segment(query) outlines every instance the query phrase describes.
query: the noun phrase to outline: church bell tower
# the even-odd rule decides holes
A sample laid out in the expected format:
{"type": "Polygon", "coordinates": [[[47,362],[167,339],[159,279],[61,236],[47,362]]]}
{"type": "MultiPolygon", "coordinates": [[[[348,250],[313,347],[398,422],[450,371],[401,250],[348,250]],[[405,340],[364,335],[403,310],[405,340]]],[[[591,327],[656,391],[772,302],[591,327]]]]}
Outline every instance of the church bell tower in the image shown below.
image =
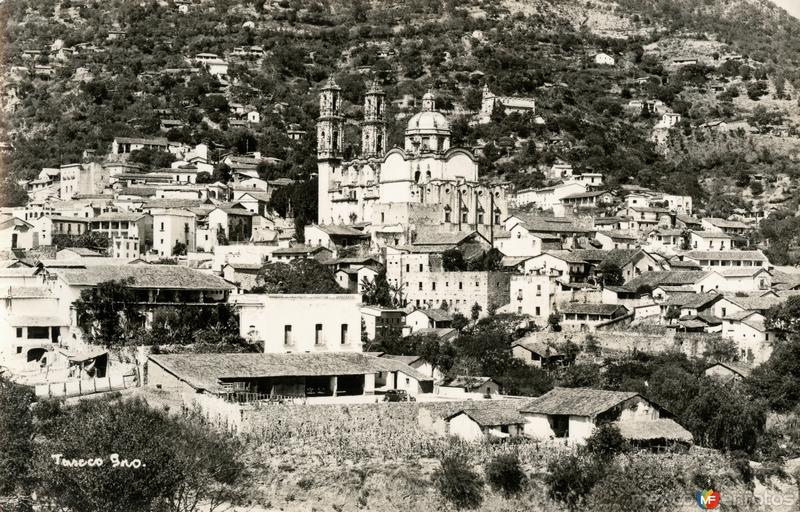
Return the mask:
{"type": "Polygon", "coordinates": [[[329,191],[333,181],[332,177],[341,166],[343,127],[344,120],[341,114],[341,90],[331,76],[322,89],[320,95],[320,115],[317,121],[318,192],[318,224],[333,223],[332,204],[329,191]]]}
{"type": "Polygon", "coordinates": [[[375,81],[370,86],[365,94],[364,105],[364,120],[362,124],[362,156],[366,158],[380,157],[384,154],[386,146],[387,132],[385,117],[385,93],[375,81]]]}

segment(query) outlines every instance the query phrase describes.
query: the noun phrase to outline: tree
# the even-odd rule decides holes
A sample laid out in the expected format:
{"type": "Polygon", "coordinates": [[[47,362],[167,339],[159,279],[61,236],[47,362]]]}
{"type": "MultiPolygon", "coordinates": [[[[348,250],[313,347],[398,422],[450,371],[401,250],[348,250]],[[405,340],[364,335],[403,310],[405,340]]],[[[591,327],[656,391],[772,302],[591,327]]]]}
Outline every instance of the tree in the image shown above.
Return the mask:
{"type": "Polygon", "coordinates": [[[561,315],[556,312],[552,312],[548,317],[548,325],[551,327],[552,331],[557,332],[561,330],[560,324],[561,320],[561,315]]]}
{"type": "Polygon", "coordinates": [[[172,255],[177,256],[181,256],[186,255],[187,251],[187,246],[186,244],[179,241],[177,241],[172,249],[172,255]]]}
{"type": "Polygon", "coordinates": [[[760,182],[756,181],[752,181],[749,186],[752,194],[755,196],[759,196],[763,193],[764,189],[763,185],[760,182]]]}
{"type": "Polygon", "coordinates": [[[516,454],[511,453],[507,454],[501,454],[494,457],[487,466],[485,471],[487,480],[491,487],[497,491],[502,492],[504,496],[510,497],[519,493],[522,489],[526,481],[526,477],[521,467],[519,458],[516,454]]]}
{"type": "Polygon", "coordinates": [[[17,184],[9,175],[4,179],[0,180],[0,206],[5,207],[14,207],[26,205],[29,199],[28,195],[24,188],[17,184]]]}
{"type": "Polygon", "coordinates": [[[457,248],[453,248],[447,250],[442,253],[442,265],[444,271],[467,271],[467,264],[461,251],[457,248]]]}
{"type": "Polygon", "coordinates": [[[332,272],[322,264],[313,259],[296,259],[289,263],[275,262],[264,265],[258,273],[256,280],[257,286],[253,289],[254,293],[309,294],[337,294],[348,293],[336,281],[332,272]]]}
{"type": "Polygon", "coordinates": [[[88,231],[76,236],[64,234],[54,234],[52,238],[52,244],[57,247],[78,247],[92,249],[103,253],[110,245],[110,241],[107,235],[104,233],[92,231],[88,231]]]}
{"type": "Polygon", "coordinates": [[[128,334],[138,328],[143,323],[144,317],[137,304],[138,299],[130,286],[136,282],[132,277],[124,280],[112,280],[101,283],[94,288],[82,290],[80,296],[73,304],[77,317],[78,323],[90,343],[108,346],[125,344],[128,334]]]}
{"type": "Polygon", "coordinates": [[[477,321],[483,308],[482,307],[481,305],[476,302],[475,302],[471,308],[471,317],[473,321],[477,321]]]}
{"type": "Polygon", "coordinates": [[[361,283],[363,292],[362,297],[364,304],[370,305],[374,305],[387,308],[396,307],[397,303],[396,297],[393,297],[391,288],[386,278],[386,269],[382,269],[376,276],[374,280],[370,280],[365,277],[361,283]]]}
{"type": "Polygon", "coordinates": [[[446,455],[440,460],[440,467],[433,474],[433,481],[441,496],[460,509],[477,509],[483,501],[483,480],[478,473],[471,468],[469,459],[465,456],[454,452],[446,455]]]}
{"type": "Polygon", "coordinates": [[[143,400],[100,399],[81,402],[73,407],[63,408],[37,450],[34,465],[38,495],[66,509],[90,512],[126,512],[132,510],[168,510],[184,512],[203,510],[215,510],[226,502],[238,498],[237,487],[244,474],[244,466],[240,460],[241,446],[236,438],[209,428],[201,417],[188,413],[178,417],[170,416],[167,412],[150,408],[143,400]],[[74,459],[101,458],[103,467],[68,467],[57,462],[56,454],[62,462],[74,459]],[[128,463],[115,466],[113,453],[128,463]]]}
{"type": "Polygon", "coordinates": [[[7,495],[24,495],[29,493],[30,462],[33,455],[33,442],[34,432],[31,408],[34,398],[32,390],[14,383],[0,376],[0,496],[7,495]]]}
{"type": "Polygon", "coordinates": [[[129,162],[140,164],[148,168],[153,168],[157,169],[170,167],[170,164],[175,161],[176,157],[171,153],[150,148],[146,149],[132,150],[129,156],[129,162]]]}
{"type": "Polygon", "coordinates": [[[715,382],[708,380],[691,402],[680,419],[680,423],[692,433],[697,443],[707,447],[727,451],[741,450],[751,454],[755,449],[759,438],[764,432],[766,421],[766,404],[759,400],[753,400],[738,389],[730,388],[715,382]]]}
{"type": "Polygon", "coordinates": [[[765,325],[767,329],[777,331],[780,338],[785,339],[790,335],[800,334],[800,296],[791,296],[779,304],[772,307],[766,312],[765,319],[765,325]]]}
{"type": "Polygon", "coordinates": [[[586,441],[586,450],[601,461],[607,462],[611,460],[618,454],[627,450],[627,443],[617,426],[611,423],[605,423],[596,428],[586,441]]]}
{"type": "Polygon", "coordinates": [[[663,317],[669,322],[670,326],[674,320],[680,318],[680,308],[673,305],[668,307],[663,317]]]}
{"type": "Polygon", "coordinates": [[[602,277],[603,286],[618,286],[624,284],[624,279],[622,271],[618,264],[609,260],[605,260],[600,265],[598,269],[602,277]]]}

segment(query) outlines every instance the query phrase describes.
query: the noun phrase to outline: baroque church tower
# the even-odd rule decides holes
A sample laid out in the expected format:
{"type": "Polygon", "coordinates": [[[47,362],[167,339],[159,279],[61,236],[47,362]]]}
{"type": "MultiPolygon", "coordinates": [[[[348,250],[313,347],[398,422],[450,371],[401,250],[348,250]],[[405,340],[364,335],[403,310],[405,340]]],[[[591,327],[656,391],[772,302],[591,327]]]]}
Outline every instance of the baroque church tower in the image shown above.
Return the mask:
{"type": "Polygon", "coordinates": [[[331,76],[322,89],[320,96],[320,116],[317,122],[317,148],[318,170],[318,222],[323,224],[324,213],[330,211],[331,207],[329,192],[331,177],[341,166],[342,144],[344,119],[341,114],[341,90],[331,76]]]}
{"type": "Polygon", "coordinates": [[[365,94],[364,105],[364,120],[362,124],[362,149],[361,156],[364,158],[371,158],[382,157],[385,151],[387,134],[385,115],[385,92],[378,86],[377,82],[373,82],[365,94]]]}

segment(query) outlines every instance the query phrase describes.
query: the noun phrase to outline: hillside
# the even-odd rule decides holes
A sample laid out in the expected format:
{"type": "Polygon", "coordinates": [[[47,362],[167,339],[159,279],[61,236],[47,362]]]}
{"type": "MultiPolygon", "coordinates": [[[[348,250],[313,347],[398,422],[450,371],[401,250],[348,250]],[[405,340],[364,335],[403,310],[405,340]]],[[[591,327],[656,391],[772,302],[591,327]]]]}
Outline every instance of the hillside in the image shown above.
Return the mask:
{"type": "MultiPolygon", "coordinates": [[[[751,122],[758,106],[765,107],[768,120],[794,128],[800,121],[796,87],[800,86],[800,21],[762,0],[680,0],[596,2],[552,0],[491,2],[327,0],[284,0],[257,4],[234,0],[184,2],[60,0],[3,3],[3,132],[16,149],[4,164],[13,178],[33,177],[41,168],[77,161],[85,148],[104,154],[114,136],[165,136],[186,143],[211,142],[241,153],[255,150],[286,162],[267,171],[272,176],[304,177],[315,171],[313,135],[319,85],[332,73],[341,85],[351,126],[346,145],[357,152],[355,125],[361,115],[360,99],[367,81],[378,78],[390,100],[419,97],[430,88],[438,94],[438,106],[454,117],[454,138],[457,143],[485,145],[484,174],[501,176],[522,187],[541,183],[533,169],[562,157],[579,170],[590,168],[605,173],[611,186],[629,181],[704,198],[707,194],[697,178],[731,174],[691,150],[701,146],[696,127],[710,121],[751,122]],[[534,123],[532,116],[496,114],[492,124],[471,126],[471,114],[479,108],[484,83],[496,94],[533,97],[545,125],[534,123]],[[658,118],[626,107],[634,99],[656,99],[683,117],[671,140],[682,150],[667,152],[648,141],[658,118]],[[197,53],[215,53],[229,62],[227,80],[220,80],[192,61],[197,53]],[[258,126],[233,123],[235,103],[252,107],[262,115],[258,126]],[[293,124],[308,133],[300,143],[291,143],[285,132],[293,124]],[[262,46],[263,55],[232,55],[234,47],[262,46]],[[591,57],[601,51],[616,58],[613,66],[597,65],[591,57]],[[676,67],[673,60],[695,58],[697,63],[676,67]],[[176,121],[178,127],[163,129],[163,119],[176,121]],[[547,144],[558,137],[563,144],[547,144]]],[[[799,138],[775,142],[764,132],[751,143],[770,148],[763,161],[745,157],[736,172],[781,172],[797,154],[799,138]]],[[[391,106],[390,144],[400,143],[405,119],[415,108],[413,102],[391,106]]]]}

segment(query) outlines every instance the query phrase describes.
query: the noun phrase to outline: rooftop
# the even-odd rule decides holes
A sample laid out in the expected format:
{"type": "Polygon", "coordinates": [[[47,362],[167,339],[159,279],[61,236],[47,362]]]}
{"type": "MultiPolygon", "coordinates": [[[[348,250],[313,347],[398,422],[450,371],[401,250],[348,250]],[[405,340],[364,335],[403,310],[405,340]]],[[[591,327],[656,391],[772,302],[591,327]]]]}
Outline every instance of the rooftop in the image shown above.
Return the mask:
{"type": "Polygon", "coordinates": [[[129,287],[140,289],[214,290],[220,291],[234,289],[231,285],[218,276],[178,265],[165,265],[132,264],[128,265],[100,265],[79,269],[67,269],[55,271],[64,282],[71,286],[96,286],[103,282],[131,278],[135,280],[129,287]]]}
{"type": "Polygon", "coordinates": [[[609,316],[614,314],[621,310],[627,313],[628,311],[626,307],[621,305],[613,304],[585,303],[572,302],[572,303],[563,304],[560,310],[561,313],[609,316]]]}
{"type": "Polygon", "coordinates": [[[151,355],[148,360],[161,367],[195,389],[216,392],[224,391],[220,381],[276,377],[303,377],[370,374],[385,371],[398,371],[423,382],[432,380],[400,361],[358,353],[297,353],[275,354],[247,353],[213,353],[189,354],[151,355]]]}
{"type": "Polygon", "coordinates": [[[661,439],[676,441],[692,442],[693,438],[692,434],[672,419],[662,418],[654,420],[628,421],[621,421],[616,423],[623,437],[629,440],[636,441],[654,440],[661,439]]]}
{"type": "Polygon", "coordinates": [[[588,388],[563,388],[557,387],[547,393],[530,401],[521,409],[521,413],[533,413],[553,415],[583,416],[593,418],[613,408],[630,399],[640,395],[636,392],[612,391],[588,388]]]}

